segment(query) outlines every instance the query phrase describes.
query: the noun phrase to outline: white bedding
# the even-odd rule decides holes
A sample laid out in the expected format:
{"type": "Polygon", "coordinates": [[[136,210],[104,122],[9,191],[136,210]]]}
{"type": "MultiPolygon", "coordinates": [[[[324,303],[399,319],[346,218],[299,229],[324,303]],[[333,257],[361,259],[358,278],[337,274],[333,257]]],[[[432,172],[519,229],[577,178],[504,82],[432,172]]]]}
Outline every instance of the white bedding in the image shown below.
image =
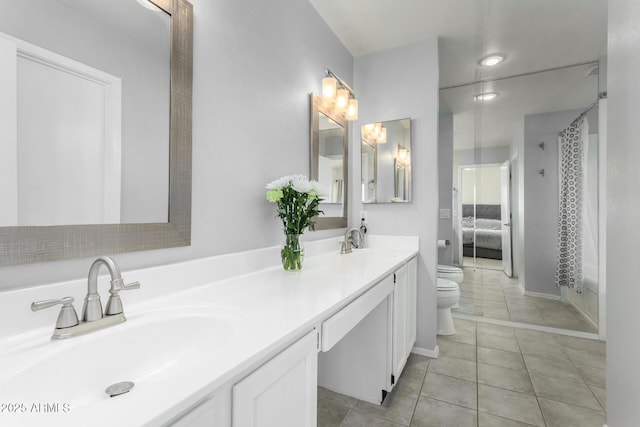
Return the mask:
{"type": "MultiPolygon", "coordinates": [[[[479,247],[498,250],[502,250],[502,229],[501,220],[495,219],[477,218],[475,222],[475,237],[476,247],[479,247]]],[[[462,222],[463,228],[463,245],[473,244],[474,240],[474,221],[473,217],[465,217],[462,222]]]]}

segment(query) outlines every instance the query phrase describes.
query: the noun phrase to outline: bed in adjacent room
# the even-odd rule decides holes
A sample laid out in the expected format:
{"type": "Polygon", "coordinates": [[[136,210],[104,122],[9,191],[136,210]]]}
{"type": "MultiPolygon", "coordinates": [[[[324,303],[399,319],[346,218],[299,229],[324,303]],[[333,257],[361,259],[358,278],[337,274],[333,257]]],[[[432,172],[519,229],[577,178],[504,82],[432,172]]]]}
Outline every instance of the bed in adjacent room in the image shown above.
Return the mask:
{"type": "Polygon", "coordinates": [[[475,205],[475,218],[474,215],[474,205],[463,205],[462,232],[463,230],[463,255],[472,257],[474,254],[473,248],[475,240],[476,250],[476,257],[502,260],[502,230],[501,209],[501,205],[475,205]]]}

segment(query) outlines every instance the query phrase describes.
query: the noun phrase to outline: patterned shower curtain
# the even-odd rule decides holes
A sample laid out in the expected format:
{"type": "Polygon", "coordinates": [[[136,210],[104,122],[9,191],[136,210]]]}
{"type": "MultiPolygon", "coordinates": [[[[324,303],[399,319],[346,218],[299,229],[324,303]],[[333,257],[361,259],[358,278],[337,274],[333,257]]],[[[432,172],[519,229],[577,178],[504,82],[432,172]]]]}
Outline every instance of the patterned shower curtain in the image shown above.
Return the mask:
{"type": "Polygon", "coordinates": [[[585,117],[581,116],[559,135],[559,204],[558,227],[558,251],[556,281],[556,286],[565,286],[574,290],[578,293],[582,293],[583,286],[582,257],[584,188],[585,166],[585,152],[588,140],[588,125],[585,117]]]}

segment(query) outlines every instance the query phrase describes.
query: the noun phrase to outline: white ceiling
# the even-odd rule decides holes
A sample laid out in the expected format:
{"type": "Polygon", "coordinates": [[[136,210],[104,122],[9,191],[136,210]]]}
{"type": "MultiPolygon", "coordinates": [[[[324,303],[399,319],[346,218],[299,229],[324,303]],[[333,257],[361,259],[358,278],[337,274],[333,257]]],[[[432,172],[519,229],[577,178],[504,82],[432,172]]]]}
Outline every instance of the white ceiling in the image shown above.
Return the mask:
{"type": "Polygon", "coordinates": [[[437,37],[440,39],[440,88],[491,77],[506,76],[595,60],[603,53],[606,45],[607,0],[347,0],[309,0],[354,57],[437,37]],[[494,69],[479,72],[476,62],[484,53],[507,52],[509,60],[494,69]]]}
{"type": "MultiPolygon", "coordinates": [[[[606,53],[607,0],[321,0],[309,0],[351,53],[356,57],[437,37],[439,41],[440,88],[596,61],[606,53]],[[504,52],[509,56],[504,63],[492,68],[480,67],[477,62],[482,56],[494,52],[504,52]]],[[[591,104],[597,97],[597,75],[587,76],[590,65],[556,71],[441,91],[440,110],[454,112],[454,136],[456,149],[509,145],[521,128],[524,115],[583,108],[591,104]],[[473,100],[473,94],[493,90],[500,92],[499,98],[482,104],[482,109],[473,100]]]]}

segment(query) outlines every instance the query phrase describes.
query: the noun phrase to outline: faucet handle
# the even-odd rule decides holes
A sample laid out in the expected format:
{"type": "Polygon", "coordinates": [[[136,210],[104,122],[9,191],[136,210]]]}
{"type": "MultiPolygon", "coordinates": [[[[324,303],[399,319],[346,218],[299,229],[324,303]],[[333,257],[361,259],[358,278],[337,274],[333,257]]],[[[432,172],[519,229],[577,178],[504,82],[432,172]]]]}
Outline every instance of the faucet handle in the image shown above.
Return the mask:
{"type": "Polygon", "coordinates": [[[109,292],[111,294],[107,302],[105,311],[105,315],[109,315],[109,316],[123,313],[123,308],[121,300],[118,293],[123,290],[140,289],[140,282],[138,281],[127,284],[123,283],[122,279],[116,279],[111,282],[112,286],[109,292]]]}
{"type": "Polygon", "coordinates": [[[109,291],[112,295],[117,295],[118,292],[124,290],[139,289],[140,287],[140,282],[138,281],[127,284],[124,284],[124,281],[121,279],[115,279],[111,281],[111,287],[109,291]]]}
{"type": "Polygon", "coordinates": [[[140,284],[139,280],[128,284],[124,284],[120,290],[127,290],[138,289],[140,288],[140,284]]]}
{"type": "Polygon", "coordinates": [[[60,304],[63,305],[58,316],[56,324],[56,329],[61,329],[75,326],[79,324],[78,316],[73,306],[74,298],[72,297],[63,297],[65,298],[38,301],[31,303],[31,310],[34,312],[60,304]]]}

